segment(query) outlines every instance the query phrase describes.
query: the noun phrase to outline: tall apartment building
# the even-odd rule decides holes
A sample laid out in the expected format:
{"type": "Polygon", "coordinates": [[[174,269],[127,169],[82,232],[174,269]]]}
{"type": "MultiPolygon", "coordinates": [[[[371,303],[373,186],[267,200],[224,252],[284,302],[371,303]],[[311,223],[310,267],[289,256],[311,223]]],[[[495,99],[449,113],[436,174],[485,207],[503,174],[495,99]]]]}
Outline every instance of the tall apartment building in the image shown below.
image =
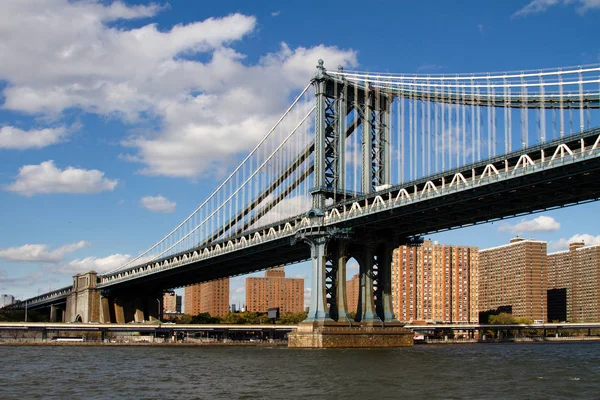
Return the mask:
{"type": "Polygon", "coordinates": [[[403,322],[422,321],[465,323],[477,322],[477,287],[478,249],[474,247],[441,245],[428,240],[419,245],[404,245],[394,250],[392,270],[392,294],[393,308],[397,319],[403,322]]]}
{"type": "Polygon", "coordinates": [[[163,294],[163,312],[181,313],[182,300],[181,296],[176,295],[175,292],[171,292],[163,294]]]}
{"type": "Polygon", "coordinates": [[[0,297],[0,308],[3,307],[13,304],[15,301],[14,296],[7,294],[1,294],[0,297]]]}
{"type": "Polygon", "coordinates": [[[533,320],[546,320],[548,274],[547,267],[546,242],[519,238],[513,238],[509,244],[479,251],[479,281],[478,285],[479,295],[479,311],[494,310],[501,306],[512,306],[512,315],[533,320]]]}
{"type": "Polygon", "coordinates": [[[569,250],[548,254],[548,290],[566,289],[566,320],[570,322],[600,322],[600,245],[584,247],[584,242],[575,242],[569,244],[569,250]]]}
{"type": "Polygon", "coordinates": [[[279,267],[267,270],[264,277],[250,277],[246,278],[246,310],[253,312],[267,312],[269,308],[280,308],[280,314],[291,312],[300,312],[304,311],[304,279],[298,278],[286,278],[284,268],[279,267]]]}
{"type": "Polygon", "coordinates": [[[347,309],[348,313],[357,311],[359,292],[360,282],[359,278],[359,274],[355,274],[351,279],[346,281],[346,287],[347,309]]]}
{"type": "Polygon", "coordinates": [[[229,278],[225,278],[217,280],[189,286],[184,289],[184,313],[194,315],[207,312],[212,316],[225,316],[229,311],[229,278]]]}

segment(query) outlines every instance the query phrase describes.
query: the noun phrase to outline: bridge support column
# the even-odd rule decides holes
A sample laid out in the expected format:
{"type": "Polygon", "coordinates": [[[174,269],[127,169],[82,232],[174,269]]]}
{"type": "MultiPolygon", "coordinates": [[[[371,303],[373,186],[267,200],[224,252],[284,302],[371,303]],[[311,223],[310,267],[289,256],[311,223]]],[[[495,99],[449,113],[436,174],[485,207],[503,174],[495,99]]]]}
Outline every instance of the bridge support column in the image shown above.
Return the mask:
{"type": "Polygon", "coordinates": [[[325,273],[327,244],[328,240],[326,237],[317,237],[304,240],[311,246],[312,271],[311,290],[311,301],[307,318],[304,322],[319,323],[329,321],[333,321],[329,316],[326,299],[325,273]]]}
{"type": "Polygon", "coordinates": [[[118,324],[125,324],[125,314],[124,305],[122,301],[122,299],[115,298],[114,303],[114,308],[115,322],[118,324]]]}
{"type": "Polygon", "coordinates": [[[162,300],[160,297],[148,296],[147,300],[148,320],[151,321],[160,321],[162,313],[162,300]]]}
{"type": "Polygon", "coordinates": [[[114,307],[110,298],[103,296],[101,298],[101,321],[99,322],[105,323],[109,323],[114,322],[114,320],[111,316],[111,308],[112,306],[114,311],[114,307]]]}
{"type": "MultiPolygon", "coordinates": [[[[344,322],[348,319],[347,314],[348,312],[346,286],[346,265],[348,258],[348,240],[339,240],[337,246],[335,256],[336,267],[335,274],[335,306],[336,306],[334,319],[339,322],[344,322]]],[[[333,314],[332,310],[330,308],[330,314],[333,314]]]]}
{"type": "Polygon", "coordinates": [[[359,293],[358,306],[355,321],[370,324],[379,321],[375,313],[374,291],[373,278],[374,275],[373,270],[373,247],[367,244],[362,251],[355,257],[359,263],[359,293]]]}
{"type": "Polygon", "coordinates": [[[392,267],[394,244],[388,241],[381,244],[377,250],[378,273],[377,278],[377,291],[376,310],[380,319],[386,323],[393,322],[398,322],[393,312],[392,297],[392,267]]]}
{"type": "Polygon", "coordinates": [[[50,310],[50,322],[59,322],[59,318],[58,313],[59,315],[60,311],[56,305],[51,305],[50,310]]]}
{"type": "Polygon", "coordinates": [[[143,322],[144,320],[144,308],[143,299],[139,298],[136,298],[134,302],[134,322],[143,322]]]}

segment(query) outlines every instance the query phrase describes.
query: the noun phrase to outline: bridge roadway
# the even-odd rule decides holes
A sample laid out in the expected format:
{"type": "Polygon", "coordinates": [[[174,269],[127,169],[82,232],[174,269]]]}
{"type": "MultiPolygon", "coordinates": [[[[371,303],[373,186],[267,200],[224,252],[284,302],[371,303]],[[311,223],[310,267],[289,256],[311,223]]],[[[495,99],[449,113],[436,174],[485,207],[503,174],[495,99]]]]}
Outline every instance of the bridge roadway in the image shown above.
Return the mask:
{"type": "Polygon", "coordinates": [[[223,324],[182,324],[164,323],[142,324],[135,323],[121,324],[109,323],[105,324],[99,323],[44,323],[22,322],[2,322],[0,325],[0,331],[9,330],[39,330],[73,332],[97,332],[101,331],[112,332],[128,332],[151,333],[158,331],[186,332],[220,330],[230,330],[257,331],[261,330],[270,331],[280,331],[289,332],[297,329],[297,325],[263,324],[251,324],[245,325],[223,324]]]}
{"type": "MultiPolygon", "coordinates": [[[[314,230],[344,230],[353,237],[388,237],[392,234],[407,238],[498,220],[509,217],[582,203],[600,199],[600,127],[580,134],[569,136],[440,174],[349,199],[326,208],[322,217],[310,218],[301,216],[248,232],[240,236],[211,244],[209,248],[199,248],[100,277],[98,287],[106,293],[121,293],[140,289],[146,292],[159,291],[220,278],[250,273],[274,266],[285,265],[308,260],[310,256],[310,247],[293,239],[303,232],[314,230]]],[[[71,291],[71,286],[27,300],[30,308],[44,307],[64,301],[71,291]]],[[[8,308],[23,308],[18,303],[8,308]]]]}
{"type": "Polygon", "coordinates": [[[394,186],[379,192],[366,194],[326,208],[324,217],[309,219],[302,216],[252,231],[238,237],[214,243],[207,249],[196,249],[102,277],[98,287],[118,291],[141,285],[153,289],[168,289],[194,283],[253,272],[270,267],[304,261],[310,258],[309,246],[302,243],[291,244],[298,232],[319,229],[348,229],[351,235],[374,237],[380,235],[384,237],[392,233],[408,238],[497,220],[509,217],[596,200],[600,199],[600,128],[522,150],[401,185],[394,186]]]}
{"type": "MultiPolygon", "coordinates": [[[[164,323],[144,324],[130,323],[126,324],[72,323],[38,323],[16,322],[11,323],[3,322],[0,326],[0,333],[9,331],[38,332],[42,331],[63,333],[72,332],[136,333],[145,334],[167,333],[171,336],[177,333],[210,332],[251,332],[255,331],[266,332],[278,332],[285,333],[297,330],[298,325],[272,325],[268,324],[246,325],[220,324],[178,324],[164,323]]],[[[600,329],[600,323],[558,323],[524,324],[493,325],[487,324],[409,324],[403,326],[418,333],[439,330],[468,331],[505,330],[583,330],[600,329]]]]}
{"type": "Polygon", "coordinates": [[[570,329],[574,330],[581,329],[600,329],[600,323],[553,323],[531,324],[510,324],[502,325],[480,324],[454,324],[406,324],[405,327],[414,331],[419,332],[444,329],[448,329],[460,331],[467,331],[472,330],[476,331],[493,330],[501,329],[505,330],[532,329],[530,330],[540,329],[553,330],[570,329]]]}

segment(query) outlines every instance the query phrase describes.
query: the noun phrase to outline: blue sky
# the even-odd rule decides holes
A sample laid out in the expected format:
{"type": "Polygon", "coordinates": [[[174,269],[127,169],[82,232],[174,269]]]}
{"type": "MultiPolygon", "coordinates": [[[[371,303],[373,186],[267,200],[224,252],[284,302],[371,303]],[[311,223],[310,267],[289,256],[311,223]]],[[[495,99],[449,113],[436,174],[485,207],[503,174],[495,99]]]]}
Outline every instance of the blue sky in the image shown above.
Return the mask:
{"type": "MultiPolygon", "coordinates": [[[[216,187],[223,174],[265,134],[265,124],[248,121],[271,121],[286,109],[292,95],[307,84],[320,57],[330,69],[340,64],[363,71],[422,73],[447,73],[519,70],[599,63],[600,2],[596,0],[472,1],[387,1],[331,3],[325,2],[263,2],[130,1],[4,0],[0,21],[0,206],[0,292],[25,297],[70,284],[72,274],[91,269],[103,271],[115,268],[154,243],[194,209],[216,187]]],[[[600,243],[600,232],[596,223],[599,206],[595,203],[431,236],[440,242],[488,247],[504,244],[516,234],[548,241],[552,249],[562,249],[570,239],[582,237],[589,243],[600,243]]],[[[232,302],[244,301],[243,278],[232,279],[232,302]]],[[[288,267],[287,275],[309,277],[307,265],[288,267]]]]}

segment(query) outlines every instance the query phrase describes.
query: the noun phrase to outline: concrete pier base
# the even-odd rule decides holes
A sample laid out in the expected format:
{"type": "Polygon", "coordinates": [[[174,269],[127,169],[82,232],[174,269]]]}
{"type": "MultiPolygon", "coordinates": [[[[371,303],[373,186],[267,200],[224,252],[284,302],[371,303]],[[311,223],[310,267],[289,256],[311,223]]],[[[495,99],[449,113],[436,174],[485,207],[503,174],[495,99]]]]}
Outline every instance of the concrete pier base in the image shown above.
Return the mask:
{"type": "Polygon", "coordinates": [[[413,332],[398,325],[386,326],[373,326],[366,325],[352,326],[337,324],[324,324],[320,325],[309,323],[300,323],[296,332],[292,332],[288,334],[288,347],[293,348],[365,348],[388,347],[408,347],[413,346],[413,332]]]}

